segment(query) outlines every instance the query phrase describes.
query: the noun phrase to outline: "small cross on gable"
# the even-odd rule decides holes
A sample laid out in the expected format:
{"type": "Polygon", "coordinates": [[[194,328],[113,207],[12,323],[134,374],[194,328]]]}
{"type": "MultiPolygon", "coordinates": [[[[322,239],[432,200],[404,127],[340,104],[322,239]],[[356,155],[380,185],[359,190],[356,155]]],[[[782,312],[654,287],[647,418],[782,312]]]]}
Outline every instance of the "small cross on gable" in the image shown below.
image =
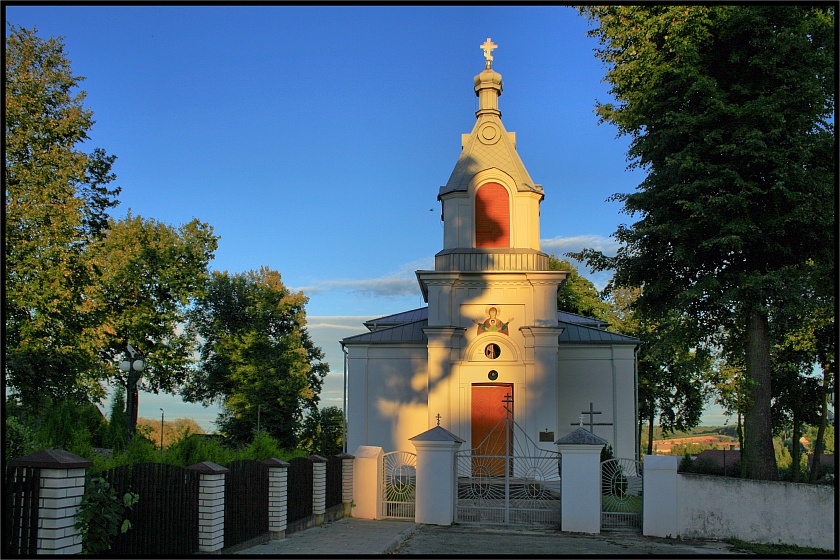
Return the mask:
{"type": "Polygon", "coordinates": [[[437,423],[438,428],[440,425],[441,415],[439,413],[436,415],[437,423]]]}

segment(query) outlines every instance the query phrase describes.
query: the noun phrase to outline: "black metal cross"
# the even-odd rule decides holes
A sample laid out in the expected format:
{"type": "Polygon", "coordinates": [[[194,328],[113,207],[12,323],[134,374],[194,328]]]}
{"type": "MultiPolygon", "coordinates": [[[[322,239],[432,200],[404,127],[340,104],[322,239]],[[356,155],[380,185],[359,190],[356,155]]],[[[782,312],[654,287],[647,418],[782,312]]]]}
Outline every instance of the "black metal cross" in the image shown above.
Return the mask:
{"type": "MultiPolygon", "coordinates": [[[[600,411],[594,411],[593,403],[591,401],[590,404],[589,411],[582,411],[581,420],[578,425],[583,426],[584,424],[589,426],[589,431],[594,434],[593,427],[596,426],[608,426],[613,424],[611,423],[598,423],[594,422],[594,415],[603,413],[600,411]],[[582,420],[582,415],[589,415],[590,417],[588,422],[584,423],[582,420]]],[[[576,425],[576,423],[572,422],[571,425],[576,425]]]]}
{"type": "Polygon", "coordinates": [[[439,413],[436,416],[437,422],[437,426],[440,426],[440,422],[441,416],[439,413]]]}
{"type": "Polygon", "coordinates": [[[512,405],[513,399],[509,392],[503,398],[502,402],[505,409],[508,417],[512,417],[512,407],[507,405],[512,405]]]}

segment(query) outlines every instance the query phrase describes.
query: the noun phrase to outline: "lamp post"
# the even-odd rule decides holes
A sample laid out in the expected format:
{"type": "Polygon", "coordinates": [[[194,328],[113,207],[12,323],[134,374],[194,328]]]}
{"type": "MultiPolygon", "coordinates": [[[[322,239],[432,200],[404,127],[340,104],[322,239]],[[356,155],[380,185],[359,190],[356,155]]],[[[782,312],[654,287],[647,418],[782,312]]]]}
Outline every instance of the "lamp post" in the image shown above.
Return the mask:
{"type": "Polygon", "coordinates": [[[162,414],[161,415],[161,439],[160,448],[161,454],[163,451],[163,445],[164,417],[164,409],[160,408],[162,414]]]}
{"type": "Polygon", "coordinates": [[[145,364],[142,356],[129,344],[127,344],[128,358],[120,363],[120,370],[127,374],[126,403],[126,414],[127,418],[125,439],[127,445],[131,440],[136,430],[137,408],[137,383],[145,364]]]}

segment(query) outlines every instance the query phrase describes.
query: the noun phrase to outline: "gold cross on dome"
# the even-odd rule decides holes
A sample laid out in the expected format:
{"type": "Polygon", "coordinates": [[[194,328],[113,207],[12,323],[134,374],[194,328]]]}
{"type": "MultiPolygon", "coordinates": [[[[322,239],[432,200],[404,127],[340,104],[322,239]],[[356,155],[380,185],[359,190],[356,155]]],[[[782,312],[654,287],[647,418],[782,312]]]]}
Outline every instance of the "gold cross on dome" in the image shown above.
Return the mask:
{"type": "Polygon", "coordinates": [[[490,68],[493,57],[491,52],[499,46],[494,44],[489,37],[484,41],[486,42],[479,47],[484,51],[484,55],[486,60],[486,67],[490,68]]]}

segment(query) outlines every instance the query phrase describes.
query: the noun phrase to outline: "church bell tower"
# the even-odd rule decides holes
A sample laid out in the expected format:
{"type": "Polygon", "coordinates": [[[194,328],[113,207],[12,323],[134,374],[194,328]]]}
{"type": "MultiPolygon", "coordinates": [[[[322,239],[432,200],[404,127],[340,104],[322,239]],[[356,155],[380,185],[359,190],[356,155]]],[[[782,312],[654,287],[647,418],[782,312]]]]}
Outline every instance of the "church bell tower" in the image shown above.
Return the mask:
{"type": "Polygon", "coordinates": [[[558,325],[557,291],[567,272],[549,270],[549,256],[540,250],[540,204],[544,197],[543,186],[534,183],[516,151],[516,133],[505,131],[498,102],[503,90],[502,76],[492,68],[494,44],[489,38],[480,47],[484,51],[485,67],[474,79],[474,91],[480,102],[472,132],[461,136],[461,153],[447,182],[439,190],[444,228],[443,249],[435,255],[435,270],[416,272],[428,310],[428,325],[423,331],[428,339],[428,412],[430,428],[438,414],[474,447],[483,435],[475,430],[478,424],[494,422],[479,402],[500,400],[497,395],[508,394],[513,398],[514,419],[530,432],[557,425],[556,396],[558,337],[563,329],[558,325]]]}

